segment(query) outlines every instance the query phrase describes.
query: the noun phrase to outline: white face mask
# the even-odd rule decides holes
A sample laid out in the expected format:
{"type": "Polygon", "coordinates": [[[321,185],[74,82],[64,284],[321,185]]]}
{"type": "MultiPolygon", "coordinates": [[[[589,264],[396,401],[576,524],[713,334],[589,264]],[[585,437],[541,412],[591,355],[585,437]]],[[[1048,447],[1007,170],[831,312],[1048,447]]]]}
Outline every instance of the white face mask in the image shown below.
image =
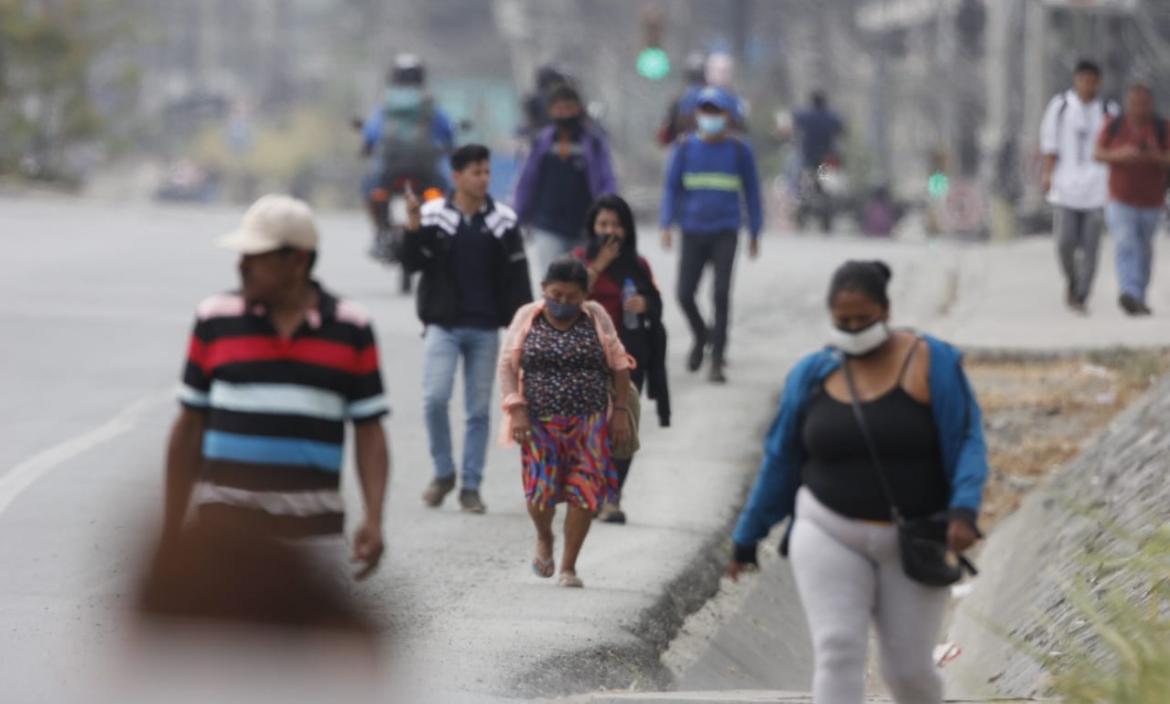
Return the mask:
{"type": "Polygon", "coordinates": [[[861,331],[855,332],[848,332],[835,327],[831,328],[829,342],[831,346],[837,348],[849,357],[859,357],[867,355],[882,346],[890,337],[890,331],[885,321],[877,321],[861,331]]]}

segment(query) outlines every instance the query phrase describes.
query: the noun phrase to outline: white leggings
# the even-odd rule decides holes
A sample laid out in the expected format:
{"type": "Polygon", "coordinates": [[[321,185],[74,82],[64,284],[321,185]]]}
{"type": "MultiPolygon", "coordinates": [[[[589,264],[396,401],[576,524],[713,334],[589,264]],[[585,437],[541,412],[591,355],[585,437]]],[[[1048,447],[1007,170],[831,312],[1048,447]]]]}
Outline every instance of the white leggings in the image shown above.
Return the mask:
{"type": "Polygon", "coordinates": [[[807,488],[801,488],[797,498],[796,519],[790,543],[790,560],[813,640],[815,660],[813,695],[815,704],[861,704],[864,700],[869,626],[871,618],[877,627],[882,676],[897,704],[941,704],[943,683],[931,656],[949,598],[949,589],[927,587],[908,578],[901,569],[895,526],[854,520],[841,516],[819,502],[807,488]]]}

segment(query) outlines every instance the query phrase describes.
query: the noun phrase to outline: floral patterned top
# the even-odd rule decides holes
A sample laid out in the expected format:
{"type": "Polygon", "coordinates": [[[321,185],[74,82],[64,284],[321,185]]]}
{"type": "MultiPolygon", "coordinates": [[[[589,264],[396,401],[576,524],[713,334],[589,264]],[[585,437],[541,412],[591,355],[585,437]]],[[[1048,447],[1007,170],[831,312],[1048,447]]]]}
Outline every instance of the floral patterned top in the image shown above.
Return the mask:
{"type": "Polygon", "coordinates": [[[524,343],[520,361],[524,376],[524,393],[530,415],[537,418],[590,416],[607,411],[609,399],[609,382],[610,370],[593,322],[583,313],[568,331],[557,330],[543,315],[538,315],[524,343]]]}

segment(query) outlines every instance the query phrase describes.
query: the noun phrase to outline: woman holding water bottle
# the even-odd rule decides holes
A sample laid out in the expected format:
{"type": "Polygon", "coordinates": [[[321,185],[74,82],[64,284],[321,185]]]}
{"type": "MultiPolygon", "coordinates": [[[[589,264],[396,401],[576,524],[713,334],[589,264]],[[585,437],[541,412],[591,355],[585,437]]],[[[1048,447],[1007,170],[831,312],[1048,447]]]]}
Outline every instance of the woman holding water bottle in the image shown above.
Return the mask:
{"type": "MultiPolygon", "coordinates": [[[[636,362],[630,379],[640,394],[648,387],[649,397],[656,401],[659,424],[666,428],[670,423],[670,403],[666,369],[666,335],[662,320],[662,300],[648,262],[638,255],[636,229],[632,212],[626,201],[617,195],[605,195],[592,205],[586,216],[587,245],[574,251],[574,256],[586,264],[589,275],[589,297],[603,306],[611,318],[623,345],[636,362]]],[[[620,501],[605,505],[598,517],[608,523],[625,523],[626,517],[620,505],[620,501]]],[[[621,487],[625,486],[633,457],[615,459],[621,487]]]]}

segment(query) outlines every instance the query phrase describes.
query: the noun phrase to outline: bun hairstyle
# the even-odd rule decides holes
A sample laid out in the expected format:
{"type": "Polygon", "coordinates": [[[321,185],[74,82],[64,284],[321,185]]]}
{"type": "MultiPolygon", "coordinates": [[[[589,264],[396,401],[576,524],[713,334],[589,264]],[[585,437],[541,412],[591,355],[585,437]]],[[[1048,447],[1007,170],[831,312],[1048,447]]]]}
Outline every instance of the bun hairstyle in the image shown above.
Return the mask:
{"type": "Polygon", "coordinates": [[[828,296],[828,304],[830,308],[839,294],[846,291],[857,292],[884,307],[889,307],[888,286],[892,278],[892,271],[886,263],[880,260],[864,261],[851,260],[844,263],[833,273],[828,296]]]}

